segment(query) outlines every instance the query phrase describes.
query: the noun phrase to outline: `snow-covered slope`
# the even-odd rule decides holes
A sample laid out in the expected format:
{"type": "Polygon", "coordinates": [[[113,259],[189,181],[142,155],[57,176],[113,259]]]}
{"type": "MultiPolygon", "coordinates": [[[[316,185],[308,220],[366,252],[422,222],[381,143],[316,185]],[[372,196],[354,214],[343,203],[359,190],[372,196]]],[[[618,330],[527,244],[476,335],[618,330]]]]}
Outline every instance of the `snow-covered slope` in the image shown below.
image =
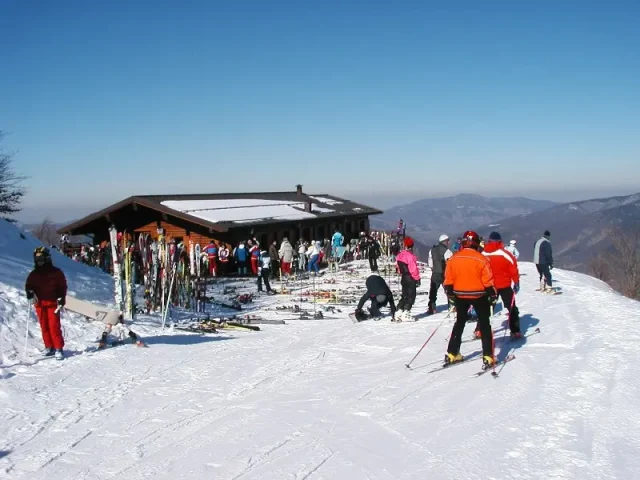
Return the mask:
{"type": "MultiPolygon", "coordinates": [[[[541,332],[516,345],[507,343],[501,330],[496,333],[496,346],[499,358],[515,348],[516,359],[506,364],[497,376],[471,377],[481,368],[479,360],[434,373],[426,373],[441,363],[452,324],[445,312],[410,323],[394,324],[385,319],[354,324],[346,317],[353,307],[340,307],[342,312],[325,314],[325,320],[298,320],[274,307],[294,304],[294,296],[259,297],[263,317],[287,319],[287,325],[263,325],[260,332],[238,331],[203,335],[147,328],[148,349],[125,346],[71,357],[63,362],[48,360],[29,366],[6,367],[0,390],[0,479],[219,479],[223,480],[342,479],[632,479],[640,473],[640,395],[635,363],[640,315],[637,302],[619,296],[602,283],[584,275],[553,270],[564,293],[555,297],[535,292],[538,277],[532,264],[522,264],[522,291],[518,297],[523,327],[530,333],[539,327],[541,332]],[[444,322],[409,370],[405,366],[438,325],[444,322]]],[[[340,272],[334,285],[319,279],[315,288],[353,288],[364,282],[340,272]]],[[[463,343],[462,353],[472,355],[481,350],[478,342],[463,343]]],[[[421,294],[413,314],[425,312],[427,297],[421,294]]],[[[492,325],[498,331],[506,318],[498,313],[492,325]]],[[[312,303],[297,304],[312,311],[312,303]]],[[[297,287],[314,288],[308,282],[297,287]]],[[[422,293],[429,287],[423,280],[422,293]]]]}
{"type": "MultiPolygon", "coordinates": [[[[12,364],[22,356],[24,349],[26,324],[28,317],[28,303],[23,289],[28,274],[33,268],[33,250],[43,244],[29,233],[20,230],[13,224],[0,219],[0,355],[3,365],[12,364]]],[[[67,278],[69,294],[104,304],[114,304],[114,283],[112,277],[96,269],[74,261],[52,248],[51,253],[54,264],[63,270],[67,278]]],[[[67,345],[72,348],[80,348],[83,344],[82,339],[87,333],[92,335],[102,330],[102,327],[90,324],[75,315],[69,314],[63,323],[67,345]]],[[[33,353],[42,346],[39,329],[33,313],[30,322],[29,351],[33,353]]]]}

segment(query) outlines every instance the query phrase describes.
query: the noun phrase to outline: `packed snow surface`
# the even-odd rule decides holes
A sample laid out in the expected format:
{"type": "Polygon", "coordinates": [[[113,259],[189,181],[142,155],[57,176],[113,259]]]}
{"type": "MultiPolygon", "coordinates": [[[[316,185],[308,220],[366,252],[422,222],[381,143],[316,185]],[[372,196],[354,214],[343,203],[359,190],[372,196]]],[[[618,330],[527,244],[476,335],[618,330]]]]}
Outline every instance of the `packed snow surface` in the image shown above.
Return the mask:
{"type": "MultiPolygon", "coordinates": [[[[301,303],[296,295],[260,296],[249,305],[265,318],[286,319],[286,325],[261,325],[261,331],[235,331],[201,335],[171,329],[160,332],[158,316],[143,316],[132,328],[150,344],[147,350],[130,345],[97,351],[88,348],[103,328],[72,316],[63,317],[69,357],[62,362],[38,358],[39,331],[33,320],[27,359],[22,359],[27,307],[21,288],[29,267],[33,238],[19,239],[15,229],[2,227],[0,234],[0,308],[4,357],[0,393],[0,479],[220,479],[224,480],[343,479],[633,479],[640,473],[640,400],[636,363],[640,315],[637,302],[621,297],[597,280],[571,272],[552,270],[564,294],[553,296],[536,292],[539,280],[532,264],[521,264],[522,289],[518,297],[524,330],[537,333],[518,343],[507,343],[502,327],[507,317],[498,312],[492,321],[498,358],[514,352],[516,359],[498,368],[499,376],[471,377],[480,370],[479,341],[463,343],[462,352],[476,360],[435,373],[426,373],[441,364],[452,323],[446,312],[425,317],[429,273],[425,274],[414,311],[418,322],[391,323],[388,318],[354,324],[347,316],[354,306],[338,306],[342,312],[325,312],[325,320],[294,320],[296,314],[275,309],[296,304],[313,313],[312,297],[301,303]],[[406,366],[436,327],[441,326],[408,370],[406,366]]],[[[54,262],[63,268],[79,298],[103,302],[113,289],[108,276],[55,255],[54,262]]],[[[355,275],[344,271],[288,285],[293,293],[317,289],[339,289],[338,303],[359,289],[368,273],[364,263],[354,262],[355,275]]],[[[239,292],[256,290],[255,284],[236,282],[239,292]]],[[[208,294],[220,297],[221,286],[213,283],[208,294]]],[[[393,290],[398,288],[397,278],[386,273],[393,290]]],[[[444,311],[445,298],[440,290],[439,309],[444,311]]],[[[467,324],[465,335],[472,334],[473,324],[467,324]]]]}

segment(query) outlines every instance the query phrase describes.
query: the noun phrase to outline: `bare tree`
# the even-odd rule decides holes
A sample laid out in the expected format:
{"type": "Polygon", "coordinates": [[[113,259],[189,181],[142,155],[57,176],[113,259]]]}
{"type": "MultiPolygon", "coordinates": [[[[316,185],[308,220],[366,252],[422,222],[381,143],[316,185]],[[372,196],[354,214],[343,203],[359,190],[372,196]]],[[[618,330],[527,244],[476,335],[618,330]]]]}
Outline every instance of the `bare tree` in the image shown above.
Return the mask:
{"type": "Polygon", "coordinates": [[[594,256],[593,256],[589,263],[589,267],[590,271],[594,277],[605,282],[608,282],[610,275],[610,265],[608,260],[603,253],[600,253],[594,256]]]}
{"type": "Polygon", "coordinates": [[[37,238],[44,244],[49,246],[54,245],[58,246],[58,240],[59,238],[56,231],[56,228],[52,222],[46,217],[39,225],[32,230],[32,234],[37,238]]]}
{"type": "MultiPolygon", "coordinates": [[[[5,153],[0,147],[0,218],[11,221],[15,221],[10,217],[20,210],[19,205],[25,193],[22,183],[27,177],[17,175],[13,169],[12,162],[14,153],[5,153]]],[[[4,138],[5,134],[0,130],[0,142],[4,138]]]]}
{"type": "Polygon", "coordinates": [[[614,231],[613,242],[613,246],[618,258],[616,264],[619,270],[618,273],[621,291],[625,296],[638,299],[640,297],[640,230],[636,230],[632,232],[623,232],[619,229],[614,231]]]}
{"type": "Polygon", "coordinates": [[[599,255],[599,260],[592,261],[591,268],[593,275],[608,282],[612,287],[621,292],[625,296],[636,299],[640,299],[640,229],[622,231],[620,228],[616,228],[611,231],[612,249],[609,253],[599,255]],[[599,275],[606,275],[607,278],[600,277],[599,275]]]}

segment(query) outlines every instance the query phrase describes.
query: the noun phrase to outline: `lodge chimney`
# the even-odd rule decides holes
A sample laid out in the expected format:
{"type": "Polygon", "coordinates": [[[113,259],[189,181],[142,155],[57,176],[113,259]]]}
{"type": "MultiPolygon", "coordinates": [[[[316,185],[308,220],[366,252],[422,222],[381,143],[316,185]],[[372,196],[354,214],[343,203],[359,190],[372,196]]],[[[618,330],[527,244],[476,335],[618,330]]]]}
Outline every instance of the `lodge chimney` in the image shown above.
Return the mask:
{"type": "Polygon", "coordinates": [[[305,204],[305,212],[311,213],[312,209],[312,202],[308,201],[305,204]]]}
{"type": "Polygon", "coordinates": [[[297,184],[296,187],[296,195],[302,195],[302,186],[301,184],[297,184]]]}

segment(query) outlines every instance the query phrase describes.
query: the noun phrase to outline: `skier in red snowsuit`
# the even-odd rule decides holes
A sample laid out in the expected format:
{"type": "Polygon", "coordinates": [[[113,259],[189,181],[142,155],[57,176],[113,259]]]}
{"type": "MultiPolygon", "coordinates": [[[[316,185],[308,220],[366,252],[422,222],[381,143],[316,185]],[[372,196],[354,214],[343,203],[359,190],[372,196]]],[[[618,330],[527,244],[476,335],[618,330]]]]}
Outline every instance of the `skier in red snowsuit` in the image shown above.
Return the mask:
{"type": "Polygon", "coordinates": [[[45,350],[41,353],[45,356],[50,356],[55,354],[56,358],[60,360],[64,358],[63,350],[64,344],[61,328],[58,307],[64,307],[67,290],[67,282],[64,273],[58,268],[53,266],[49,250],[44,247],[37,247],[34,252],[34,261],[35,267],[26,280],[25,288],[28,300],[35,298],[35,307],[41,329],[45,350]]]}

